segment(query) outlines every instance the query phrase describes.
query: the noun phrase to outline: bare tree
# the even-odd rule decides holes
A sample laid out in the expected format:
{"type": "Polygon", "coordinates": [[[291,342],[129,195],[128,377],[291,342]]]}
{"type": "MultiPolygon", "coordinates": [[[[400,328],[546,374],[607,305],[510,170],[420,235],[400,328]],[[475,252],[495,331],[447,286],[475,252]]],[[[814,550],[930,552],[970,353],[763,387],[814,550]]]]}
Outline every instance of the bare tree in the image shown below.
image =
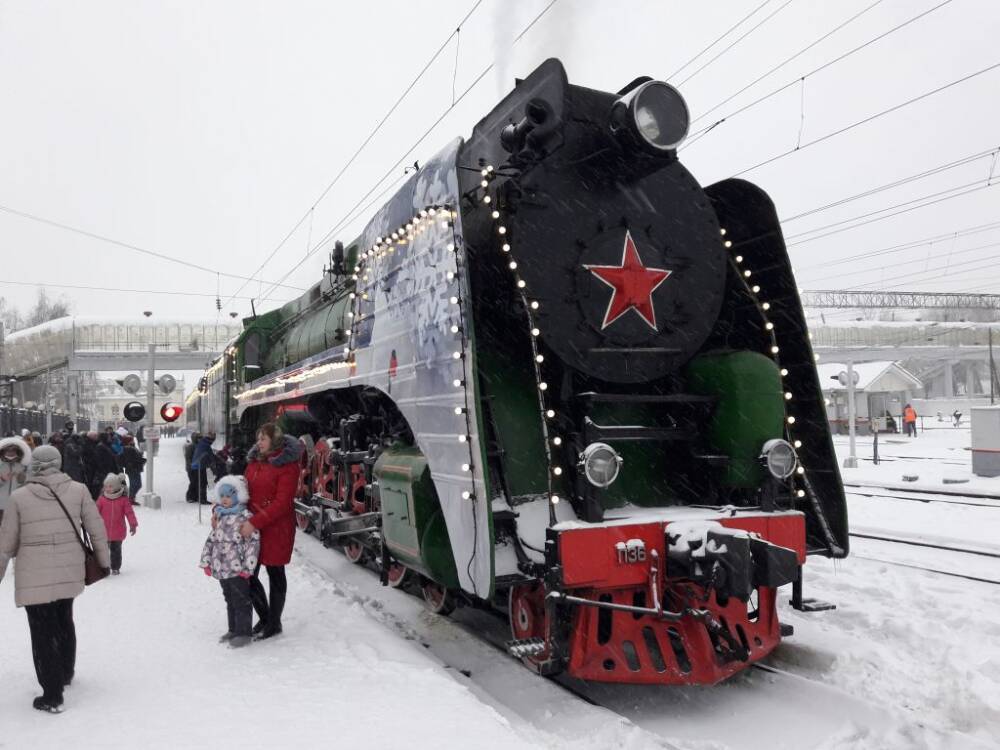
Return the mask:
{"type": "Polygon", "coordinates": [[[71,310],[69,301],[66,297],[51,298],[44,287],[39,287],[35,303],[27,314],[23,314],[13,305],[7,302],[6,298],[0,297],[0,317],[9,333],[20,329],[34,326],[52,320],[69,315],[71,310]]]}

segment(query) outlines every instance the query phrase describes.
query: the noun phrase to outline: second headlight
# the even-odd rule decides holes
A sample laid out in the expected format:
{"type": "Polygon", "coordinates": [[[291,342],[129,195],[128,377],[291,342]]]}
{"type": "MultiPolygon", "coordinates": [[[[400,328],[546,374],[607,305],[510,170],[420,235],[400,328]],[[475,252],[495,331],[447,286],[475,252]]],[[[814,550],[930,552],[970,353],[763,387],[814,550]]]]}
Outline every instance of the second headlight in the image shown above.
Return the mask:
{"type": "Polygon", "coordinates": [[[771,439],[765,443],[760,454],[760,458],[773,477],[780,480],[784,480],[791,476],[797,466],[798,460],[793,445],[782,439],[771,439]]]}

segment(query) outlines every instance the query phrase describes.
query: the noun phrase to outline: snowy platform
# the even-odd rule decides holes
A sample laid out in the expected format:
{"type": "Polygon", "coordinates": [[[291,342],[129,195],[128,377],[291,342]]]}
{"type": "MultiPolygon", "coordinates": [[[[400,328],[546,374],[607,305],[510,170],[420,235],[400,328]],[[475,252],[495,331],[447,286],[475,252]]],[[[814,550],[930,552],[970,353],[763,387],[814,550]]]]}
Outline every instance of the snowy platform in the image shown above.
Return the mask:
{"type": "MultiPolygon", "coordinates": [[[[215,642],[226,626],[220,587],[195,567],[208,526],[197,521],[198,507],[183,503],[182,441],[166,440],[157,467],[164,510],[139,509],[140,533],[125,543],[123,575],[94,585],[76,603],[80,647],[76,682],[66,691],[66,713],[56,717],[34,711],[29,704],[36,693],[25,614],[13,606],[13,579],[0,582],[0,747],[223,748],[527,748],[738,750],[997,747],[1000,722],[1000,588],[897,565],[885,550],[861,550],[845,561],[809,559],[805,593],[838,603],[835,611],[807,615],[790,609],[783,591],[780,615],[797,629],[768,660],[775,671],[754,668],[715,688],[652,689],[629,686],[571,684],[537,677],[503,652],[506,624],[485,612],[461,608],[449,619],[427,613],[418,597],[383,588],[374,574],[302,535],[289,570],[289,597],[283,636],[235,652],[215,642]]],[[[907,535],[930,531],[947,540],[974,526],[984,546],[999,544],[985,516],[1000,510],[909,501],[904,506],[932,514],[909,523],[915,513],[875,511],[889,501],[851,497],[852,518],[873,514],[863,525],[907,535]]]]}

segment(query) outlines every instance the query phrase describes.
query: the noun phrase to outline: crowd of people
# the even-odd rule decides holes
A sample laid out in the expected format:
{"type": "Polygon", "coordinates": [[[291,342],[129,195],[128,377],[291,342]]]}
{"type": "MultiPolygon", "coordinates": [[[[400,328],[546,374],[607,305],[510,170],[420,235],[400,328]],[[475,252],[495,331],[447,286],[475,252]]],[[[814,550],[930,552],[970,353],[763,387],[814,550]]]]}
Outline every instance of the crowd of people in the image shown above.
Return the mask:
{"type": "MultiPolygon", "coordinates": [[[[36,676],[43,692],[32,703],[38,711],[61,713],[64,692],[75,676],[77,643],[72,604],[90,582],[94,564],[106,575],[121,573],[123,543],[140,526],[133,507],[145,460],[126,429],[77,434],[69,421],[64,430],[51,436],[47,444],[36,433],[0,439],[0,582],[13,558],[15,605],[26,610],[36,676]]],[[[236,649],[280,634],[287,589],[285,566],[290,563],[296,528],[294,506],[302,444],[271,422],[260,427],[252,450],[214,450],[215,433],[195,434],[185,447],[189,502],[209,502],[208,473],[215,480],[211,530],[198,564],[206,574],[219,580],[226,605],[228,627],[219,640],[236,649]],[[259,578],[262,566],[267,571],[268,589],[259,578]]]]}

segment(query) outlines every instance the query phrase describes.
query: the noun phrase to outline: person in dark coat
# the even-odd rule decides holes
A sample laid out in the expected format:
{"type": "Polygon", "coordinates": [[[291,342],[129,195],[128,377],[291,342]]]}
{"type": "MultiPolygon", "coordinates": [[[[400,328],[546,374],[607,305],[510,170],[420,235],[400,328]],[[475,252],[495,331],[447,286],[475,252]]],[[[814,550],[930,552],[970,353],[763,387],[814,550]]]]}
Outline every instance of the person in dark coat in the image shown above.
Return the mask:
{"type": "Polygon", "coordinates": [[[202,504],[209,504],[207,497],[207,472],[214,464],[214,453],[212,447],[216,438],[216,433],[210,430],[206,435],[202,437],[196,445],[191,460],[191,468],[197,472],[198,478],[198,501],[202,504]]]}
{"type": "Polygon", "coordinates": [[[80,436],[72,433],[55,433],[52,437],[52,442],[61,452],[63,459],[63,471],[74,481],[87,484],[84,462],[84,450],[80,436]]]}
{"type": "Polygon", "coordinates": [[[189,441],[184,448],[185,467],[189,482],[186,494],[186,501],[190,503],[198,502],[198,472],[192,465],[193,454],[201,438],[200,432],[195,432],[191,434],[189,441]]]}
{"type": "Polygon", "coordinates": [[[135,499],[142,484],[142,473],[146,460],[135,446],[133,436],[126,436],[122,438],[123,444],[123,451],[119,461],[121,467],[128,479],[128,494],[130,502],[133,506],[138,504],[135,499]]]}
{"type": "Polygon", "coordinates": [[[279,427],[272,423],[266,423],[258,429],[256,446],[247,455],[248,463],[245,475],[250,494],[251,518],[241,526],[241,534],[247,539],[256,531],[260,531],[260,558],[251,582],[251,598],[259,620],[253,631],[268,639],[282,632],[281,618],[287,593],[285,566],[290,562],[296,529],[294,501],[299,479],[299,460],[303,445],[293,437],[283,435],[279,427]],[[269,598],[265,593],[259,574],[261,565],[266,566],[269,582],[269,598]]]}
{"type": "Polygon", "coordinates": [[[117,460],[110,446],[110,440],[107,433],[100,434],[91,431],[88,435],[88,441],[94,441],[88,480],[88,486],[95,501],[101,494],[104,478],[109,474],[116,474],[118,470],[117,460]]]}

